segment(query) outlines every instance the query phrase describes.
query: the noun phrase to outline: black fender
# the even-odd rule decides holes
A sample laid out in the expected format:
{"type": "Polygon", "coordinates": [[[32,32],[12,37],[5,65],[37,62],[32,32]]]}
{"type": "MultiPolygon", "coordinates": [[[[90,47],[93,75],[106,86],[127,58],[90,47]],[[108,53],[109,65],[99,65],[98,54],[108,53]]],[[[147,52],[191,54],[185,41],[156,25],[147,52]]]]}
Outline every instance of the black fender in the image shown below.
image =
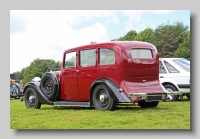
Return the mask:
{"type": "Polygon", "coordinates": [[[29,88],[33,88],[36,92],[38,99],[41,104],[48,104],[53,105],[54,103],[54,102],[48,99],[43,93],[40,87],[40,82],[30,82],[26,84],[24,88],[24,93],[26,93],[26,90],[29,88]]]}
{"type": "Polygon", "coordinates": [[[90,88],[90,102],[92,102],[92,94],[95,87],[99,84],[105,84],[107,86],[108,90],[112,90],[108,92],[110,93],[110,95],[114,101],[115,100],[117,102],[132,102],[128,97],[116,83],[109,79],[103,78],[101,79],[99,79],[93,82],[90,88]]]}

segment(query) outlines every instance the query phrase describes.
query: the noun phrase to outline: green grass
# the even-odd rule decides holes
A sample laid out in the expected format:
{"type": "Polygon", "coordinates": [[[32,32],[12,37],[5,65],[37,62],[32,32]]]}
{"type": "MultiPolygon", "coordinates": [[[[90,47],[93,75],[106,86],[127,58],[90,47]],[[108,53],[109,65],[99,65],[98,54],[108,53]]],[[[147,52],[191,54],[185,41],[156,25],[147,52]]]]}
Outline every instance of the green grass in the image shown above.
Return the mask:
{"type": "Polygon", "coordinates": [[[160,102],[157,108],[142,109],[138,106],[126,107],[117,107],[115,111],[100,111],[93,108],[85,108],[59,107],[55,107],[51,105],[42,105],[40,109],[30,109],[26,108],[24,101],[22,102],[18,99],[10,99],[10,129],[190,129],[190,101],[185,98],[176,102],[160,102]]]}

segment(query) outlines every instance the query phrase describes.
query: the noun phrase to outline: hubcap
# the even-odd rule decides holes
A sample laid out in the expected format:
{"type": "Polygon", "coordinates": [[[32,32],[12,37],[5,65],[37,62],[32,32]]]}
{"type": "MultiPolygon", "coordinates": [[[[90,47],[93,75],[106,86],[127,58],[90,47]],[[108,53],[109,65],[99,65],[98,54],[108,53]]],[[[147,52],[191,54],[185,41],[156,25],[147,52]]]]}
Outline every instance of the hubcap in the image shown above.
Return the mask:
{"type": "Polygon", "coordinates": [[[105,95],[101,94],[100,97],[99,101],[100,99],[100,102],[104,102],[105,100],[105,95]]]}
{"type": "Polygon", "coordinates": [[[29,102],[33,103],[35,100],[35,96],[30,96],[29,98],[29,102]]]}
{"type": "MultiPolygon", "coordinates": [[[[173,90],[169,88],[165,89],[167,90],[167,93],[173,92],[173,90]]],[[[171,100],[174,98],[170,95],[167,96],[171,99],[169,100],[171,100]]]]}

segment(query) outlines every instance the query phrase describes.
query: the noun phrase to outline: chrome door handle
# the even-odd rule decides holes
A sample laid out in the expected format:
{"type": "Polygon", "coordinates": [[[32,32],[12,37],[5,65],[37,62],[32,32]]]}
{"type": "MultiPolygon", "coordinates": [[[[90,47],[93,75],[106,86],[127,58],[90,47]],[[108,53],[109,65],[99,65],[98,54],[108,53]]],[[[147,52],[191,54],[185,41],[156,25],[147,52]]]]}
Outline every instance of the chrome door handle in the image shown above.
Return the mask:
{"type": "Polygon", "coordinates": [[[74,70],[77,72],[79,72],[79,70],[74,70]]]}

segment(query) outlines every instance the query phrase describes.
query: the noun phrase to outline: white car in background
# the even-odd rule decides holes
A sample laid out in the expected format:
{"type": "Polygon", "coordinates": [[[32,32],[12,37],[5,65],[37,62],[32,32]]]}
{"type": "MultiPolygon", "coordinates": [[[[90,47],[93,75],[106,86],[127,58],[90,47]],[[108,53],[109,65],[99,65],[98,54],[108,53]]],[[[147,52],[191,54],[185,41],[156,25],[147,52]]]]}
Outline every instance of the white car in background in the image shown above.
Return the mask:
{"type": "Polygon", "coordinates": [[[180,98],[183,98],[183,96],[187,96],[188,99],[190,99],[190,61],[186,59],[182,58],[159,58],[160,65],[159,74],[160,79],[159,77],[161,83],[167,91],[168,92],[179,91],[183,94],[181,96],[177,95],[171,96],[169,96],[171,101],[176,101],[180,98]]]}

